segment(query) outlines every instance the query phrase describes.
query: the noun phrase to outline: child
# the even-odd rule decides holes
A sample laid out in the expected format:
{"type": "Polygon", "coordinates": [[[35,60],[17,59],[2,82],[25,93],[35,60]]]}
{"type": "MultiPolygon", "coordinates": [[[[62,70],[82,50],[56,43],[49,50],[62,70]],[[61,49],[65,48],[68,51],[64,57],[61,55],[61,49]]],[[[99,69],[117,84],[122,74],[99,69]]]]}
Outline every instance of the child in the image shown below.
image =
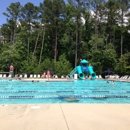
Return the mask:
{"type": "Polygon", "coordinates": [[[48,69],[47,73],[47,77],[49,80],[50,76],[50,71],[48,69]]]}

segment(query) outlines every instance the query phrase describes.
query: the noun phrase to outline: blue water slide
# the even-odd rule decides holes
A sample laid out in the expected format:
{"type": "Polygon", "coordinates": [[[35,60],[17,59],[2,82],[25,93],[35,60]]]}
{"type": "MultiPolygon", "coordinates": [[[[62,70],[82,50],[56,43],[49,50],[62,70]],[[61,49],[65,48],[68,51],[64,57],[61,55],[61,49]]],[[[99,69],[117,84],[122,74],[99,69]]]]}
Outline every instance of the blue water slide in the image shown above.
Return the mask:
{"type": "Polygon", "coordinates": [[[91,75],[92,79],[95,79],[96,77],[96,75],[94,71],[93,70],[93,66],[89,66],[88,69],[89,74],[91,75]]]}
{"type": "Polygon", "coordinates": [[[70,76],[71,79],[72,77],[77,71],[76,67],[71,71],[70,76]]]}
{"type": "Polygon", "coordinates": [[[84,72],[83,74],[81,66],[77,66],[76,68],[77,68],[78,77],[81,79],[85,79],[84,72]]]}

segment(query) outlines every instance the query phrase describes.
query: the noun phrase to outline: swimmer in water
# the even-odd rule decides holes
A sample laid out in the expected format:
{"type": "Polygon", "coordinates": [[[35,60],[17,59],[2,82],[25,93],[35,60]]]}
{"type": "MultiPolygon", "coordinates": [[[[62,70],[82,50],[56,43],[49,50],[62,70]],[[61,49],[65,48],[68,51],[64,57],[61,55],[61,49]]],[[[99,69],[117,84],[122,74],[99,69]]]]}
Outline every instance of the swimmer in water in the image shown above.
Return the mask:
{"type": "Polygon", "coordinates": [[[111,84],[114,84],[114,80],[110,81],[113,83],[111,84]]]}

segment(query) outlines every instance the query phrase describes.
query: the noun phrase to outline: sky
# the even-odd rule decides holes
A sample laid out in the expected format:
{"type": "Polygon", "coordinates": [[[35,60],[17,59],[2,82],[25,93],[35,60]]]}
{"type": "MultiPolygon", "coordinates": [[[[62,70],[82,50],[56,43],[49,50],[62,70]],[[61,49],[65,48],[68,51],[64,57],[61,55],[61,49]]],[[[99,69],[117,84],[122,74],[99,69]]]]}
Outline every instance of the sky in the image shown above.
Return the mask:
{"type": "Polygon", "coordinates": [[[40,6],[38,5],[44,1],[42,0],[2,0],[0,4],[0,25],[4,24],[5,22],[6,24],[6,16],[3,15],[3,12],[6,12],[6,8],[10,6],[11,3],[21,2],[20,3],[23,7],[26,3],[30,2],[34,4],[36,6],[40,6]]]}
{"type": "Polygon", "coordinates": [[[23,6],[29,2],[33,3],[35,6],[40,6],[38,5],[44,1],[42,0],[2,0],[0,4],[0,26],[5,23],[6,23],[6,16],[3,15],[3,12],[6,12],[6,8],[10,6],[11,3],[21,2],[19,3],[23,6]]]}

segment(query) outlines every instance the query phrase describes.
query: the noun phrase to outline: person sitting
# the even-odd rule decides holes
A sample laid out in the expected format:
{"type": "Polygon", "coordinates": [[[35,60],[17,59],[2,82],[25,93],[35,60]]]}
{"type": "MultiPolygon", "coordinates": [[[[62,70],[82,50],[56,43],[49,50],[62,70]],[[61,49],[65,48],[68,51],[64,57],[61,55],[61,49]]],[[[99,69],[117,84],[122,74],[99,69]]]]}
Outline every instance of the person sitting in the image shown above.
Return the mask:
{"type": "Polygon", "coordinates": [[[21,80],[21,79],[16,73],[15,78],[16,79],[21,80]]]}
{"type": "Polygon", "coordinates": [[[43,74],[42,72],[41,78],[45,78],[46,74],[45,71],[43,74]]]}

